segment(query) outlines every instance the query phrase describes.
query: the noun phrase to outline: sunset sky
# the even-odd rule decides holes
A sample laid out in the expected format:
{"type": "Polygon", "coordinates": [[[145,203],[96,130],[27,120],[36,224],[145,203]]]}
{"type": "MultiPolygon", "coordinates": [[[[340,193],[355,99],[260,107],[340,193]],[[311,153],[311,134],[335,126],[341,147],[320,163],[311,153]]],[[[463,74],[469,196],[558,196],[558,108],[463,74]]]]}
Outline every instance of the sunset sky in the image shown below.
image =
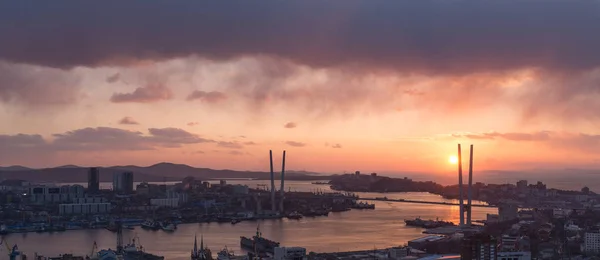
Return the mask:
{"type": "Polygon", "coordinates": [[[0,3],[0,153],[0,165],[44,167],[72,164],[85,166],[148,165],[164,161],[219,169],[268,170],[268,149],[274,150],[276,161],[286,149],[288,169],[324,172],[363,171],[407,171],[452,172],[455,167],[447,159],[456,153],[456,144],[475,146],[475,167],[482,170],[557,168],[598,168],[600,164],[600,1],[296,1],[177,2],[167,1],[71,1],[49,2],[8,1],[0,3]]]}

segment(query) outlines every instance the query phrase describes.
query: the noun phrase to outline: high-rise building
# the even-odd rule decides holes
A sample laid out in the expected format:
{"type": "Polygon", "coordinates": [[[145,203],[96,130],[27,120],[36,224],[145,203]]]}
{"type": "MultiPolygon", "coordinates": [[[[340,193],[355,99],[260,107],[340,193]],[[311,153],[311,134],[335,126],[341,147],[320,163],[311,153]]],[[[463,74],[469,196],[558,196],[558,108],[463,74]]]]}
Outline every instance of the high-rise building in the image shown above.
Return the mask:
{"type": "Polygon", "coordinates": [[[113,176],[113,191],[115,192],[127,194],[133,193],[133,173],[131,172],[123,172],[121,173],[115,173],[113,176]]]}
{"type": "Polygon", "coordinates": [[[600,251],[600,232],[598,231],[591,231],[585,233],[584,240],[583,251],[587,253],[599,253],[600,251]]]}
{"type": "Polygon", "coordinates": [[[518,218],[518,205],[517,205],[513,203],[504,203],[499,205],[498,210],[499,216],[499,220],[500,222],[513,220],[518,218]]]}
{"type": "Polygon", "coordinates": [[[88,173],[88,193],[95,193],[99,192],[99,169],[95,167],[90,167],[88,173]]]}
{"type": "Polygon", "coordinates": [[[461,259],[484,260],[497,260],[497,243],[496,239],[489,235],[481,233],[477,233],[463,239],[461,247],[461,259]]]}
{"type": "Polygon", "coordinates": [[[517,182],[517,189],[519,193],[523,193],[523,194],[527,193],[528,188],[528,184],[527,180],[521,180],[517,182]]]}

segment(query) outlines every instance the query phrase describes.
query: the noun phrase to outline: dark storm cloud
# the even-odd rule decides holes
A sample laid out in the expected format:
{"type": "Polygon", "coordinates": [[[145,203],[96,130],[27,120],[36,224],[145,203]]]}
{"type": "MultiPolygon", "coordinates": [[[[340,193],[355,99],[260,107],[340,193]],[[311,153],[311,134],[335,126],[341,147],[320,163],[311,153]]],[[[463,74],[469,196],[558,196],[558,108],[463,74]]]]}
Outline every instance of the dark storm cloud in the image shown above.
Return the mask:
{"type": "Polygon", "coordinates": [[[77,75],[57,69],[34,66],[19,64],[12,64],[4,62],[0,60],[0,102],[17,102],[25,104],[29,107],[44,107],[50,105],[63,105],[73,103],[77,101],[79,79],[77,75]]]}
{"type": "Polygon", "coordinates": [[[498,70],[532,66],[554,69],[585,69],[598,66],[600,59],[597,48],[600,44],[600,1],[384,1],[299,1],[226,2],[222,1],[178,2],[165,1],[91,2],[69,1],[33,3],[25,1],[5,1],[0,4],[0,52],[0,58],[15,62],[38,64],[57,67],[94,66],[109,64],[124,64],[146,59],[158,60],[195,55],[212,59],[226,59],[243,56],[269,55],[316,67],[359,64],[363,66],[401,70],[438,72],[459,72],[485,70],[498,70]]]}

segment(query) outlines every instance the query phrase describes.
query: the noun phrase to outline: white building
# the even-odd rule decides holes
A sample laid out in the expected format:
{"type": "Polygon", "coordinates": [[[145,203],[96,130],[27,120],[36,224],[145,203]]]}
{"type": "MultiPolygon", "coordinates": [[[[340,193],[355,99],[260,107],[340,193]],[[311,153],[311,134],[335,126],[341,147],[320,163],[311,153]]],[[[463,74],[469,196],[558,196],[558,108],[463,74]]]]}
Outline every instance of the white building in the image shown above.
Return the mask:
{"type": "Polygon", "coordinates": [[[82,204],[75,203],[71,204],[59,204],[59,215],[76,215],[97,214],[105,214],[110,212],[111,208],[111,203],[88,203],[82,204]]]}
{"type": "Polygon", "coordinates": [[[37,186],[33,186],[29,188],[29,194],[31,202],[40,204],[47,203],[53,203],[70,202],[78,198],[81,198],[85,196],[85,190],[83,186],[79,185],[65,185],[61,186],[51,185],[41,185],[37,186]]]}
{"type": "Polygon", "coordinates": [[[400,259],[408,256],[410,252],[410,248],[408,247],[393,247],[395,248],[390,248],[388,251],[388,258],[393,259],[400,259]]]}
{"type": "Polygon", "coordinates": [[[556,218],[565,218],[569,216],[571,214],[572,210],[568,209],[554,208],[553,211],[553,217],[556,218]]]}
{"type": "Polygon", "coordinates": [[[107,201],[107,199],[102,197],[85,197],[83,198],[77,198],[73,200],[73,203],[78,204],[85,204],[102,203],[106,203],[107,201]]]}
{"type": "Polygon", "coordinates": [[[274,260],[305,260],[307,259],[306,250],[305,248],[299,247],[278,247],[274,248],[274,260]]]}
{"type": "Polygon", "coordinates": [[[600,232],[596,231],[594,232],[586,232],[584,238],[583,250],[582,251],[590,253],[596,253],[600,252],[600,232]]]}
{"type": "Polygon", "coordinates": [[[156,206],[162,207],[175,208],[179,207],[180,203],[180,199],[178,198],[158,198],[156,199],[151,199],[150,202],[151,205],[156,206]]]}
{"type": "Polygon", "coordinates": [[[531,252],[498,252],[497,255],[497,260],[531,260],[531,252]]]}
{"type": "Polygon", "coordinates": [[[503,235],[501,239],[501,249],[505,251],[512,251],[516,249],[517,239],[518,239],[517,236],[505,235],[503,235]]]}

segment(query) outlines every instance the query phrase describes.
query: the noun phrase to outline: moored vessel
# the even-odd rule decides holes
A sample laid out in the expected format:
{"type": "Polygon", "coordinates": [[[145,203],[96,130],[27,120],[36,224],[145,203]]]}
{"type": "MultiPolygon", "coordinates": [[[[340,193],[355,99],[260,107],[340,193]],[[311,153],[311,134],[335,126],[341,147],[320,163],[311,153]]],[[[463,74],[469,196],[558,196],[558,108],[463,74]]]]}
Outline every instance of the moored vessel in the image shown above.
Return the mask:
{"type": "Polygon", "coordinates": [[[291,213],[289,214],[288,214],[287,218],[290,219],[298,220],[304,217],[303,216],[303,215],[295,211],[291,213]]]}
{"type": "Polygon", "coordinates": [[[274,247],[279,247],[280,243],[264,238],[263,238],[258,226],[257,225],[257,230],[255,235],[251,238],[245,237],[244,236],[240,237],[240,243],[241,247],[250,250],[255,251],[259,253],[264,252],[274,254],[274,247]]]}
{"type": "Polygon", "coordinates": [[[234,258],[235,256],[233,252],[228,250],[226,246],[225,248],[221,250],[221,251],[217,253],[217,260],[230,260],[234,258]]]}
{"type": "Polygon", "coordinates": [[[449,226],[454,226],[455,224],[451,222],[439,220],[422,220],[422,219],[418,217],[418,218],[411,220],[405,220],[406,225],[408,226],[412,226],[431,229],[429,228],[435,228],[449,226]]]}
{"type": "Polygon", "coordinates": [[[194,240],[194,247],[192,251],[191,252],[191,260],[213,260],[211,251],[207,248],[204,247],[203,239],[202,235],[201,238],[200,249],[198,249],[197,241],[197,237],[195,235],[194,240]]]}
{"type": "Polygon", "coordinates": [[[151,219],[146,219],[141,225],[142,228],[150,230],[157,230],[161,228],[159,223],[151,219]]]}

